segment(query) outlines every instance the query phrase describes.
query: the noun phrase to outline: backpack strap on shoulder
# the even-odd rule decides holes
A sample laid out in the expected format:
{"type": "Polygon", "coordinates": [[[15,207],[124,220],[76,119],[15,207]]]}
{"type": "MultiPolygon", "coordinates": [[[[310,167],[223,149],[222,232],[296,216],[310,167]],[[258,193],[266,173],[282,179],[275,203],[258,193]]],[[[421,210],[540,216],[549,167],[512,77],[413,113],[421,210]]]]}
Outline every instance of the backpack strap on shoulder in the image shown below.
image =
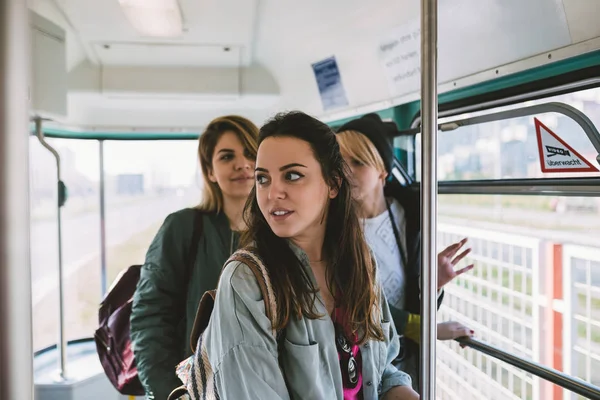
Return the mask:
{"type": "Polygon", "coordinates": [[[260,258],[256,253],[254,248],[239,249],[231,256],[229,260],[242,262],[250,268],[254,274],[260,286],[265,305],[265,314],[271,320],[272,326],[272,332],[277,342],[278,358],[278,363],[284,379],[286,387],[289,388],[289,383],[284,371],[281,355],[284,351],[284,343],[286,336],[286,328],[279,330],[274,329],[278,321],[278,311],[276,299],[266,267],[260,258]]]}
{"type": "Polygon", "coordinates": [[[191,280],[197,257],[198,249],[200,240],[203,234],[203,216],[204,212],[202,210],[194,209],[193,226],[192,235],[187,255],[186,261],[186,276],[188,285],[191,280]]]}
{"type": "MultiPolygon", "coordinates": [[[[213,373],[208,359],[204,342],[201,337],[209,323],[216,297],[216,290],[206,291],[199,304],[190,339],[194,355],[178,364],[176,374],[185,384],[176,389],[169,395],[168,400],[199,399],[201,393],[206,398],[212,398],[213,393],[218,399],[213,373]]],[[[285,328],[278,331],[275,328],[278,316],[276,299],[266,267],[253,248],[246,248],[237,251],[226,261],[225,265],[233,261],[237,261],[249,267],[257,280],[265,305],[265,314],[271,321],[273,335],[277,342],[277,349],[280,356],[283,351],[283,340],[285,340],[285,328]]],[[[278,355],[279,367],[284,372],[281,357],[278,355]]],[[[285,373],[284,378],[287,387],[289,387],[285,373]]]]}
{"type": "MultiPolygon", "coordinates": [[[[225,263],[225,265],[233,261],[238,261],[248,266],[255,276],[260,288],[265,305],[265,313],[271,322],[273,328],[277,323],[277,304],[275,296],[267,270],[262,261],[251,249],[240,249],[233,253],[225,263]]],[[[213,310],[216,297],[216,290],[211,290],[204,293],[198,306],[195,318],[190,335],[190,345],[192,352],[195,352],[198,340],[200,336],[207,327],[213,310]]],[[[273,335],[279,339],[281,333],[273,329],[273,335]]]]}
{"type": "MultiPolygon", "coordinates": [[[[240,249],[233,253],[227,262],[234,261],[238,261],[248,266],[255,276],[261,290],[265,305],[265,314],[271,321],[273,328],[278,322],[277,304],[275,296],[267,270],[264,264],[258,255],[250,249],[240,249]]],[[[277,331],[273,329],[274,336],[277,336],[277,331]]]]}
{"type": "Polygon", "coordinates": [[[198,306],[190,335],[190,346],[192,353],[195,353],[198,341],[200,336],[207,327],[214,307],[216,295],[216,290],[205,291],[198,306]]]}

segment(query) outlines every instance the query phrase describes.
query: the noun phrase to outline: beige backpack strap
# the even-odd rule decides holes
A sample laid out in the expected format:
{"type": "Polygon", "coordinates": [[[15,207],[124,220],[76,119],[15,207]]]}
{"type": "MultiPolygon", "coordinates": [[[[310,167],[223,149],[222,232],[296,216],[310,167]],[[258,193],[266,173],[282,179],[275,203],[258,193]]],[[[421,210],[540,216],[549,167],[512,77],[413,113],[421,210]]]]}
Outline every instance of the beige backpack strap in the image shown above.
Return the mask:
{"type": "MultiPolygon", "coordinates": [[[[260,288],[265,304],[265,314],[271,321],[273,327],[276,325],[277,309],[277,304],[269,276],[265,266],[258,256],[250,250],[242,249],[237,251],[226,261],[225,266],[232,261],[237,261],[243,263],[249,267],[255,276],[260,288]]],[[[190,346],[193,353],[196,351],[196,347],[200,336],[207,327],[213,310],[216,294],[216,290],[211,290],[204,293],[198,306],[190,337],[190,346]]],[[[273,333],[276,337],[276,331],[273,329],[273,333]]]]}
{"type": "MultiPolygon", "coordinates": [[[[247,249],[239,249],[230,257],[229,261],[238,261],[248,266],[254,274],[260,287],[265,305],[265,314],[271,321],[273,328],[277,323],[277,304],[275,296],[267,270],[261,259],[253,252],[247,249]]],[[[276,335],[275,329],[273,329],[273,334],[276,335]]]]}

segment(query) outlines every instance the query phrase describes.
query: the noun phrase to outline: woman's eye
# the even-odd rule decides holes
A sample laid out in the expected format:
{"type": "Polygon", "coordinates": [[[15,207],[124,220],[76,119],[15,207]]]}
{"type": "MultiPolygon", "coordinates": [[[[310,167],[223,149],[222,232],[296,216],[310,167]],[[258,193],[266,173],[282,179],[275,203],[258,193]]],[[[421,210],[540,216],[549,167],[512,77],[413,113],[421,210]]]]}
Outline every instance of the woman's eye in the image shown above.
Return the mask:
{"type": "Polygon", "coordinates": [[[221,157],[221,160],[227,161],[233,159],[233,154],[226,154],[221,157]]]}
{"type": "Polygon", "coordinates": [[[295,181],[304,176],[300,174],[295,172],[288,172],[286,175],[286,179],[290,181],[295,181]]]}
{"type": "Polygon", "coordinates": [[[363,164],[362,162],[356,159],[352,159],[352,164],[355,166],[362,166],[363,164]]]}
{"type": "Polygon", "coordinates": [[[248,159],[249,160],[255,161],[256,160],[256,156],[252,154],[249,150],[244,150],[244,157],[248,159]]]}
{"type": "Polygon", "coordinates": [[[256,182],[261,185],[266,183],[267,182],[267,178],[263,175],[257,175],[256,178],[256,182]]]}

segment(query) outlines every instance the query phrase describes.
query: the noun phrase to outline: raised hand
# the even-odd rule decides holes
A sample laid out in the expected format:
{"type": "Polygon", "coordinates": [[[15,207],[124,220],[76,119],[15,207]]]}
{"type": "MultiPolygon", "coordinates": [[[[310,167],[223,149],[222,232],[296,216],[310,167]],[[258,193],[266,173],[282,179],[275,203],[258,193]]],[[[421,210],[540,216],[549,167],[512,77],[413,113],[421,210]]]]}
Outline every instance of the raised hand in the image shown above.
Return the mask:
{"type": "Polygon", "coordinates": [[[449,246],[438,254],[438,290],[458,276],[470,270],[474,267],[473,263],[461,269],[455,270],[454,267],[465,257],[471,252],[470,247],[455,257],[459,250],[464,246],[467,241],[467,237],[460,241],[449,246]]]}

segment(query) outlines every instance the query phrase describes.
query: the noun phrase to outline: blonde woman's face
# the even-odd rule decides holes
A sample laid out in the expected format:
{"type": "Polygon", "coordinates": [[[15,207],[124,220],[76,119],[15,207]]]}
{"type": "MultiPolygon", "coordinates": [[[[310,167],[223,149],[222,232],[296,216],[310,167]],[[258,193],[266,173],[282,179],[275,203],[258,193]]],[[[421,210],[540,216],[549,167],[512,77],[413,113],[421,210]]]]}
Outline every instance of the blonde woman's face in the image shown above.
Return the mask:
{"type": "Polygon", "coordinates": [[[362,162],[346,153],[342,152],[342,156],[349,167],[351,172],[349,178],[352,185],[352,194],[354,199],[360,203],[361,203],[379,195],[381,190],[383,190],[386,174],[381,172],[376,168],[363,163],[362,162]]]}
{"type": "Polygon", "coordinates": [[[254,184],[254,173],[255,161],[244,147],[238,136],[235,132],[228,131],[222,134],[215,147],[212,159],[212,168],[208,175],[210,180],[218,185],[224,197],[234,200],[247,198],[254,184]]]}

